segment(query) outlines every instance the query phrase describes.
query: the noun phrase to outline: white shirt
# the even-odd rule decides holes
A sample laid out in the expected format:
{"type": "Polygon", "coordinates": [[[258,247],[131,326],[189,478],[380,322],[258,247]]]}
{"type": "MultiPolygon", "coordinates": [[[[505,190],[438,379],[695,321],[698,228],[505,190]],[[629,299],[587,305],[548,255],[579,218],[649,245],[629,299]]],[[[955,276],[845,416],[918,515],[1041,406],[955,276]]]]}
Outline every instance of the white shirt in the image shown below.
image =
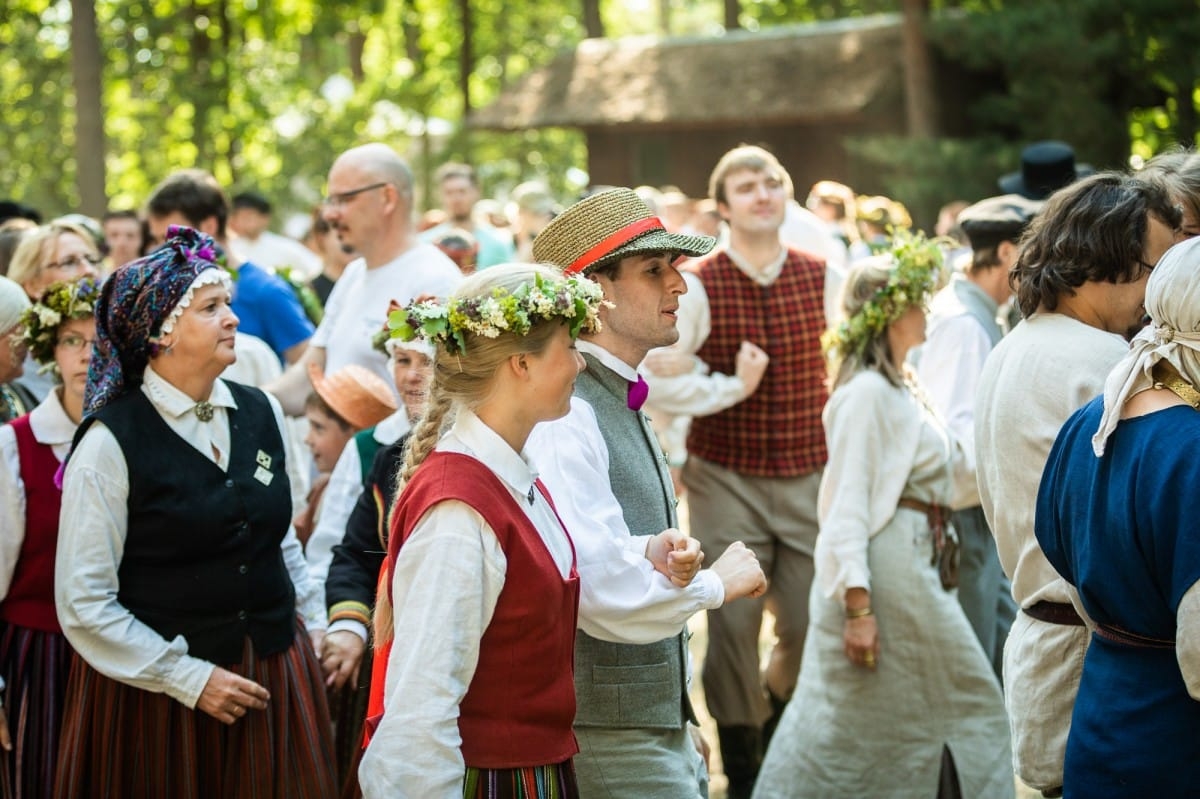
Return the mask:
{"type": "MultiPolygon", "coordinates": [[[[347,443],[331,474],[322,499],[322,509],[315,528],[305,547],[310,579],[316,586],[320,597],[324,600],[325,584],[332,559],[332,549],[343,541],[348,521],[363,490],[363,467],[357,443],[352,437],[347,443]]],[[[382,446],[389,446],[411,429],[406,409],[402,407],[374,427],[373,438],[382,446]]],[[[350,630],[366,641],[369,635],[365,625],[353,620],[340,620],[330,625],[329,632],[350,630]]]]}
{"type": "Polygon", "coordinates": [[[324,348],[326,359],[324,371],[330,375],[348,364],[357,364],[373,371],[395,390],[387,356],[372,347],[372,337],[383,328],[390,299],[405,305],[419,295],[426,294],[442,297],[448,296],[463,278],[457,266],[435,246],[421,243],[416,245],[388,263],[369,270],[361,257],[350,263],[330,294],[323,319],[311,339],[311,345],[324,348]]]}
{"type": "MultiPolygon", "coordinates": [[[[14,574],[26,531],[26,498],[15,434],[10,425],[2,425],[0,429],[0,599],[6,597],[14,574]]],[[[68,452],[77,426],[67,415],[60,402],[57,390],[52,390],[41,403],[30,412],[29,417],[31,431],[37,443],[50,446],[56,458],[61,462],[68,452]]]]}
{"type": "MultiPolygon", "coordinates": [[[[609,479],[609,451],[592,406],[578,397],[572,397],[569,413],[561,419],[536,425],[527,445],[540,469],[542,477],[575,544],[581,588],[578,628],[595,638],[612,642],[647,644],[679,635],[691,614],[720,606],[724,600],[724,585],[710,570],[701,570],[686,588],[676,588],[665,576],[655,570],[645,554],[649,537],[662,531],[630,531],[609,479]]],[[[592,355],[629,381],[637,379],[635,370],[592,342],[578,341],[580,351],[592,355]]]]}
{"type": "MultiPolygon", "coordinates": [[[[117,602],[118,576],[128,525],[128,470],[118,441],[102,423],[95,422],[83,437],[66,468],[55,576],[55,594],[59,620],[71,645],[94,669],[111,678],[143,690],[164,693],[193,709],[215,667],[209,662],[187,655],[187,640],[179,635],[169,642],[117,602]]],[[[215,407],[212,421],[202,422],[191,411],[196,403],[148,367],[141,388],[166,424],[199,452],[227,471],[230,448],[228,408],[237,408],[231,392],[221,380],[216,381],[209,401],[215,407]]],[[[294,531],[290,527],[281,544],[285,564],[296,588],[297,610],[303,617],[309,630],[325,629],[325,610],[307,577],[303,555],[294,531]]],[[[267,395],[286,448],[282,410],[275,399],[267,395]]],[[[299,461],[288,451],[285,456],[289,476],[299,461]]]]}
{"type": "Polygon", "coordinates": [[[1013,598],[1024,608],[1043,600],[1079,604],[1074,591],[1045,558],[1034,534],[1034,515],[1041,474],[1058,431],[1073,412],[1103,391],[1106,376],[1129,349],[1125,339],[1057,313],[1037,313],[1022,322],[998,344],[987,361],[980,380],[975,425],[978,482],[982,506],[997,543],[1000,562],[1012,585],[1013,598]]]}
{"type": "MultiPolygon", "coordinates": [[[[395,636],[385,680],[385,713],[358,770],[364,799],[461,799],[465,769],[458,726],[459,707],[478,665],[481,636],[490,623],[505,582],[507,560],[491,527],[478,512],[460,501],[443,501],[433,506],[417,523],[399,553],[392,578],[395,636]]],[[[532,505],[527,500],[537,475],[525,454],[517,454],[473,413],[462,410],[450,432],[438,443],[437,451],[467,454],[486,464],[502,482],[536,528],[564,579],[570,574],[573,555],[570,541],[545,498],[535,489],[532,505]]]]}
{"type": "MultiPolygon", "coordinates": [[[[981,324],[963,305],[952,282],[938,293],[931,304],[927,338],[921,349],[917,369],[919,381],[929,399],[962,449],[966,460],[962,474],[965,479],[956,480],[952,506],[955,510],[979,506],[979,495],[975,472],[974,422],[977,387],[986,359],[992,348],[991,340],[981,324]]],[[[953,281],[966,280],[962,275],[954,275],[953,281]]]]}
{"type": "Polygon", "coordinates": [[[265,231],[253,240],[241,237],[234,238],[230,243],[234,252],[241,260],[250,262],[268,271],[273,272],[282,267],[289,267],[298,278],[309,281],[321,272],[323,267],[320,257],[295,239],[269,231],[265,231]]]}

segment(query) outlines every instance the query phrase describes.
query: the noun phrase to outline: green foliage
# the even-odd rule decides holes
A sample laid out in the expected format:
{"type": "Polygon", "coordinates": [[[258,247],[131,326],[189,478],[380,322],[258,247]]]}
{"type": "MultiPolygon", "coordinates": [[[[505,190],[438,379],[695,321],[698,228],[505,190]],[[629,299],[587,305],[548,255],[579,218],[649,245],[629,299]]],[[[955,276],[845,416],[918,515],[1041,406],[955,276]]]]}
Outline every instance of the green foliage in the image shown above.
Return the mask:
{"type": "MultiPolygon", "coordinates": [[[[431,205],[429,177],[435,165],[452,158],[478,164],[485,194],[502,197],[523,179],[542,178],[565,200],[577,189],[567,171],[587,164],[583,136],[575,130],[547,130],[504,134],[465,130],[458,68],[464,39],[457,0],[95,0],[96,24],[101,43],[107,152],[81,156],[105,159],[111,207],[137,206],[159,179],[179,168],[197,166],[210,170],[233,191],[254,187],[272,198],[282,211],[306,211],[319,199],[332,157],[349,146],[369,140],[386,141],[414,164],[420,204],[431,205]]],[[[1000,88],[965,105],[973,127],[995,137],[975,143],[850,143],[859,164],[887,176],[890,192],[919,208],[993,189],[972,185],[969,168],[991,177],[1014,166],[1017,158],[995,144],[1058,136],[1074,143],[1083,158],[1099,166],[1123,164],[1131,153],[1147,157],[1176,141],[1196,142],[1200,17],[1195,0],[931,0],[936,21],[928,32],[947,57],[997,79],[1000,88]]],[[[78,208],[68,0],[7,0],[0,8],[0,94],[6,101],[0,124],[0,193],[55,214],[78,208]]],[[[472,103],[480,108],[524,73],[583,38],[582,1],[471,0],[473,71],[469,78],[472,103]]],[[[609,36],[661,32],[665,7],[673,34],[718,35],[724,6],[720,0],[602,0],[601,13],[609,36]]],[[[748,28],[903,10],[901,0],[742,0],[740,20],[748,28]]]]}

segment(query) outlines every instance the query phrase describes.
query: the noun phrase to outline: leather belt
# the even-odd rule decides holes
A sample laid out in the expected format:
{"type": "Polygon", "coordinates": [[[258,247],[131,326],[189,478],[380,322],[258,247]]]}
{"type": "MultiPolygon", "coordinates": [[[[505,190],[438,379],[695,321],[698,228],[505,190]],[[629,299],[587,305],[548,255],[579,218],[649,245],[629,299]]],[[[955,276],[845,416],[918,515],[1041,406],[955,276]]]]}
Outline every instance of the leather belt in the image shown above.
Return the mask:
{"type": "Polygon", "coordinates": [[[1040,621],[1053,624],[1069,626],[1085,626],[1085,623],[1071,603],[1063,603],[1047,601],[1040,601],[1029,607],[1021,609],[1025,614],[1040,621]]]}

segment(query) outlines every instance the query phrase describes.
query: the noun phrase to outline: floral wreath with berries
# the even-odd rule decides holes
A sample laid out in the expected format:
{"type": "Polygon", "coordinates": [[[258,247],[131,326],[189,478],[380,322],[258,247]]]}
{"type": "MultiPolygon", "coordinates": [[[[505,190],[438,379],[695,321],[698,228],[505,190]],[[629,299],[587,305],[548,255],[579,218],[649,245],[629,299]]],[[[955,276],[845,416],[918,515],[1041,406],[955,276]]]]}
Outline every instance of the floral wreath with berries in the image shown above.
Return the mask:
{"type": "Polygon", "coordinates": [[[900,231],[895,234],[891,247],[885,251],[896,263],[887,282],[856,312],[825,332],[821,338],[823,349],[839,361],[852,355],[862,356],[869,342],[884,331],[888,325],[900,318],[909,307],[926,303],[942,281],[944,257],[939,241],[929,239],[919,232],[900,231]]]}
{"type": "Polygon", "coordinates": [[[59,329],[65,321],[93,318],[100,291],[100,282],[89,276],[78,280],[54,282],[46,291],[40,300],[26,309],[21,320],[24,328],[23,339],[27,344],[33,359],[40,364],[39,373],[59,373],[55,357],[59,329]]]}
{"type": "Polygon", "coordinates": [[[431,301],[414,302],[390,314],[388,324],[392,336],[405,341],[423,338],[440,345],[450,354],[465,353],[468,334],[493,339],[502,333],[527,334],[535,323],[560,318],[568,325],[570,336],[574,339],[581,333],[592,333],[600,331],[599,311],[606,303],[600,286],[587,278],[574,277],[553,280],[536,274],[532,281],[511,292],[501,287],[494,289],[490,296],[479,298],[453,298],[447,302],[431,301]]]}

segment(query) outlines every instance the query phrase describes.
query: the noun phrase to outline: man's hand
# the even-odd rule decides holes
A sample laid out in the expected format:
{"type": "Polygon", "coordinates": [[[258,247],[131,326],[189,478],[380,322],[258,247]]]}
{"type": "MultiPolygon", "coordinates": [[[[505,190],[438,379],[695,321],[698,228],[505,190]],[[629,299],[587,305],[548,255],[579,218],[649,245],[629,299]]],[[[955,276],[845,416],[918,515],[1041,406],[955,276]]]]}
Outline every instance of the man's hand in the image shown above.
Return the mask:
{"type": "Polygon", "coordinates": [[[710,569],[720,577],[725,589],[725,602],[745,597],[755,598],[763,595],[767,587],[767,580],[754,552],[739,541],[732,543],[710,569]]]}
{"type": "Polygon", "coordinates": [[[746,397],[750,396],[756,391],[764,376],[770,360],[766,352],[756,345],[748,341],[743,341],[736,356],[735,363],[735,375],[741,379],[746,388],[746,397]]]}
{"type": "Polygon", "coordinates": [[[267,702],[270,698],[269,692],[262,686],[218,666],[210,676],[195,707],[226,724],[233,724],[241,718],[251,709],[261,710],[267,708],[267,702]]]}
{"type": "Polygon", "coordinates": [[[326,687],[340,688],[350,680],[353,686],[358,684],[359,672],[365,650],[365,643],[360,636],[349,630],[340,630],[326,634],[321,653],[321,664],[326,677],[326,687]]]}
{"type": "Polygon", "coordinates": [[[699,541],[686,535],[674,528],[669,528],[650,539],[647,547],[646,556],[658,571],[668,578],[676,587],[686,587],[698,572],[704,560],[699,541]]]}

